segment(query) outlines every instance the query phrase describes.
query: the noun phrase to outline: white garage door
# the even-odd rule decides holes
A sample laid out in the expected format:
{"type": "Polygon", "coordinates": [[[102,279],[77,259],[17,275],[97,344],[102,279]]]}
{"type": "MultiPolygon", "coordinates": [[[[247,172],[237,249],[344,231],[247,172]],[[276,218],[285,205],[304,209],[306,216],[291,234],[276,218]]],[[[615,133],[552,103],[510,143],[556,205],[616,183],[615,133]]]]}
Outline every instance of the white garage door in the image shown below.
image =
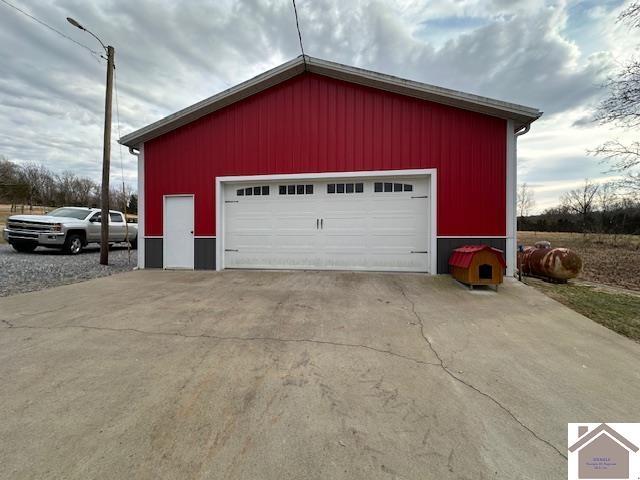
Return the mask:
{"type": "Polygon", "coordinates": [[[408,178],[342,179],[319,181],[288,181],[225,185],[224,198],[224,244],[225,268],[314,269],[427,272],[429,268],[429,213],[428,182],[426,178],[408,178]]]}

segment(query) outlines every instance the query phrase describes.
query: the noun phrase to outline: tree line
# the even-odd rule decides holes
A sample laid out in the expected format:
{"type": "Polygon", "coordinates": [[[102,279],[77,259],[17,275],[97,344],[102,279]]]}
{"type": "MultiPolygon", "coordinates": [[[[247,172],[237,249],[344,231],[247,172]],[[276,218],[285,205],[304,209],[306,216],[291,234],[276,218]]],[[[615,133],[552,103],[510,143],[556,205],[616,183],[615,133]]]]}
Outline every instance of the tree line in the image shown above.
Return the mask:
{"type": "Polygon", "coordinates": [[[536,215],[530,215],[530,211],[535,205],[535,199],[532,191],[526,183],[519,186],[518,191],[518,230],[527,231],[549,231],[618,234],[640,234],[640,196],[628,188],[625,182],[608,182],[599,184],[586,179],[580,187],[568,191],[562,195],[558,206],[546,209],[543,213],[536,215]]]}
{"type": "MultiPolygon", "coordinates": [[[[605,97],[596,109],[594,120],[602,125],[614,126],[623,131],[631,132],[631,140],[624,142],[615,138],[605,142],[589,153],[601,158],[602,162],[608,165],[611,171],[622,175],[622,179],[618,182],[618,186],[636,194],[640,194],[640,140],[637,135],[640,130],[640,58],[634,54],[627,62],[623,63],[614,75],[610,76],[604,86],[607,92],[605,97]]],[[[632,31],[640,29],[640,0],[630,3],[619,15],[617,22],[628,26],[632,31]]]]}
{"type": "MultiPolygon", "coordinates": [[[[12,212],[29,213],[36,206],[52,207],[73,206],[99,207],[101,194],[99,184],[87,177],[81,177],[70,171],[65,171],[59,174],[53,172],[43,165],[34,162],[21,165],[15,163],[0,155],[0,203],[10,204],[12,212]]],[[[109,201],[110,208],[131,213],[137,213],[137,194],[131,190],[114,187],[110,189],[109,201]]]]}
{"type": "MultiPolygon", "coordinates": [[[[561,198],[559,206],[545,210],[541,215],[528,215],[535,203],[532,190],[525,184],[520,185],[518,191],[518,228],[522,230],[640,234],[640,141],[637,136],[640,131],[640,58],[632,56],[604,84],[607,93],[595,111],[594,121],[602,125],[610,125],[631,133],[631,140],[624,142],[618,139],[609,140],[587,153],[599,157],[609,168],[609,172],[614,172],[620,177],[617,181],[598,184],[587,180],[578,188],[566,192],[561,198]]],[[[640,29],[640,1],[633,1],[626,6],[617,19],[618,23],[628,26],[632,31],[640,29]]]]}

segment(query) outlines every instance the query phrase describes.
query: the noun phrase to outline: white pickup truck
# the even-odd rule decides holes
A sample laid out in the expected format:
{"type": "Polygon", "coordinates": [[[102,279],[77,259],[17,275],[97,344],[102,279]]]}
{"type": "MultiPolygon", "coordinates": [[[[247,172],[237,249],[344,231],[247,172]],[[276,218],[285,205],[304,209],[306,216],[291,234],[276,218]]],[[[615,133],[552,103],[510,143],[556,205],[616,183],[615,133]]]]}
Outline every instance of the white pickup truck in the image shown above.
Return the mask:
{"type": "MultiPolygon", "coordinates": [[[[4,231],[4,238],[17,252],[33,252],[37,246],[61,249],[67,253],[76,255],[81,252],[83,248],[90,243],[99,243],[101,238],[101,213],[100,209],[81,207],[62,207],[43,215],[15,215],[8,218],[6,227],[4,231]]],[[[117,211],[109,211],[109,243],[129,242],[132,248],[137,248],[138,232],[136,223],[127,223],[123,214],[117,211]]]]}

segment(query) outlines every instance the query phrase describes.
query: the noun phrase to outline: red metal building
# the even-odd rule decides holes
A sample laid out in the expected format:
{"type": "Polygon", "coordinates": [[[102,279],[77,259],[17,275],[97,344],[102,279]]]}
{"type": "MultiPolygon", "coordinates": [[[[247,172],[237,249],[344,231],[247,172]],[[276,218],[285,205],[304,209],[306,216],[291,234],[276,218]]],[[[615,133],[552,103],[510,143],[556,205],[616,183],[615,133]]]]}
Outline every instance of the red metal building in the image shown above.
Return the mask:
{"type": "Polygon", "coordinates": [[[464,243],[486,243],[506,251],[509,274],[515,265],[516,136],[525,133],[542,112],[531,108],[415,82],[308,57],[301,57],[121,138],[121,142],[139,157],[139,228],[144,240],[139,242],[140,268],[297,268],[448,272],[447,260],[452,249],[464,243]]]}

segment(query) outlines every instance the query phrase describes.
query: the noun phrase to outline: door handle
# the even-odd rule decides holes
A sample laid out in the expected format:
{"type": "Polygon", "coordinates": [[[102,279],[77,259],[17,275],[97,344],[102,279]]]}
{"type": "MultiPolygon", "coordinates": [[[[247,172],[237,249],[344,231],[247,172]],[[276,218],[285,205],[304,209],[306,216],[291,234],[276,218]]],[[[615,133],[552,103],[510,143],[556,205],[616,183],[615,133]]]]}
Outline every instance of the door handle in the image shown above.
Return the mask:
{"type": "Polygon", "coordinates": [[[323,229],[323,219],[320,219],[320,228],[323,229]]]}
{"type": "Polygon", "coordinates": [[[316,228],[319,229],[319,219],[316,219],[316,228]]]}

